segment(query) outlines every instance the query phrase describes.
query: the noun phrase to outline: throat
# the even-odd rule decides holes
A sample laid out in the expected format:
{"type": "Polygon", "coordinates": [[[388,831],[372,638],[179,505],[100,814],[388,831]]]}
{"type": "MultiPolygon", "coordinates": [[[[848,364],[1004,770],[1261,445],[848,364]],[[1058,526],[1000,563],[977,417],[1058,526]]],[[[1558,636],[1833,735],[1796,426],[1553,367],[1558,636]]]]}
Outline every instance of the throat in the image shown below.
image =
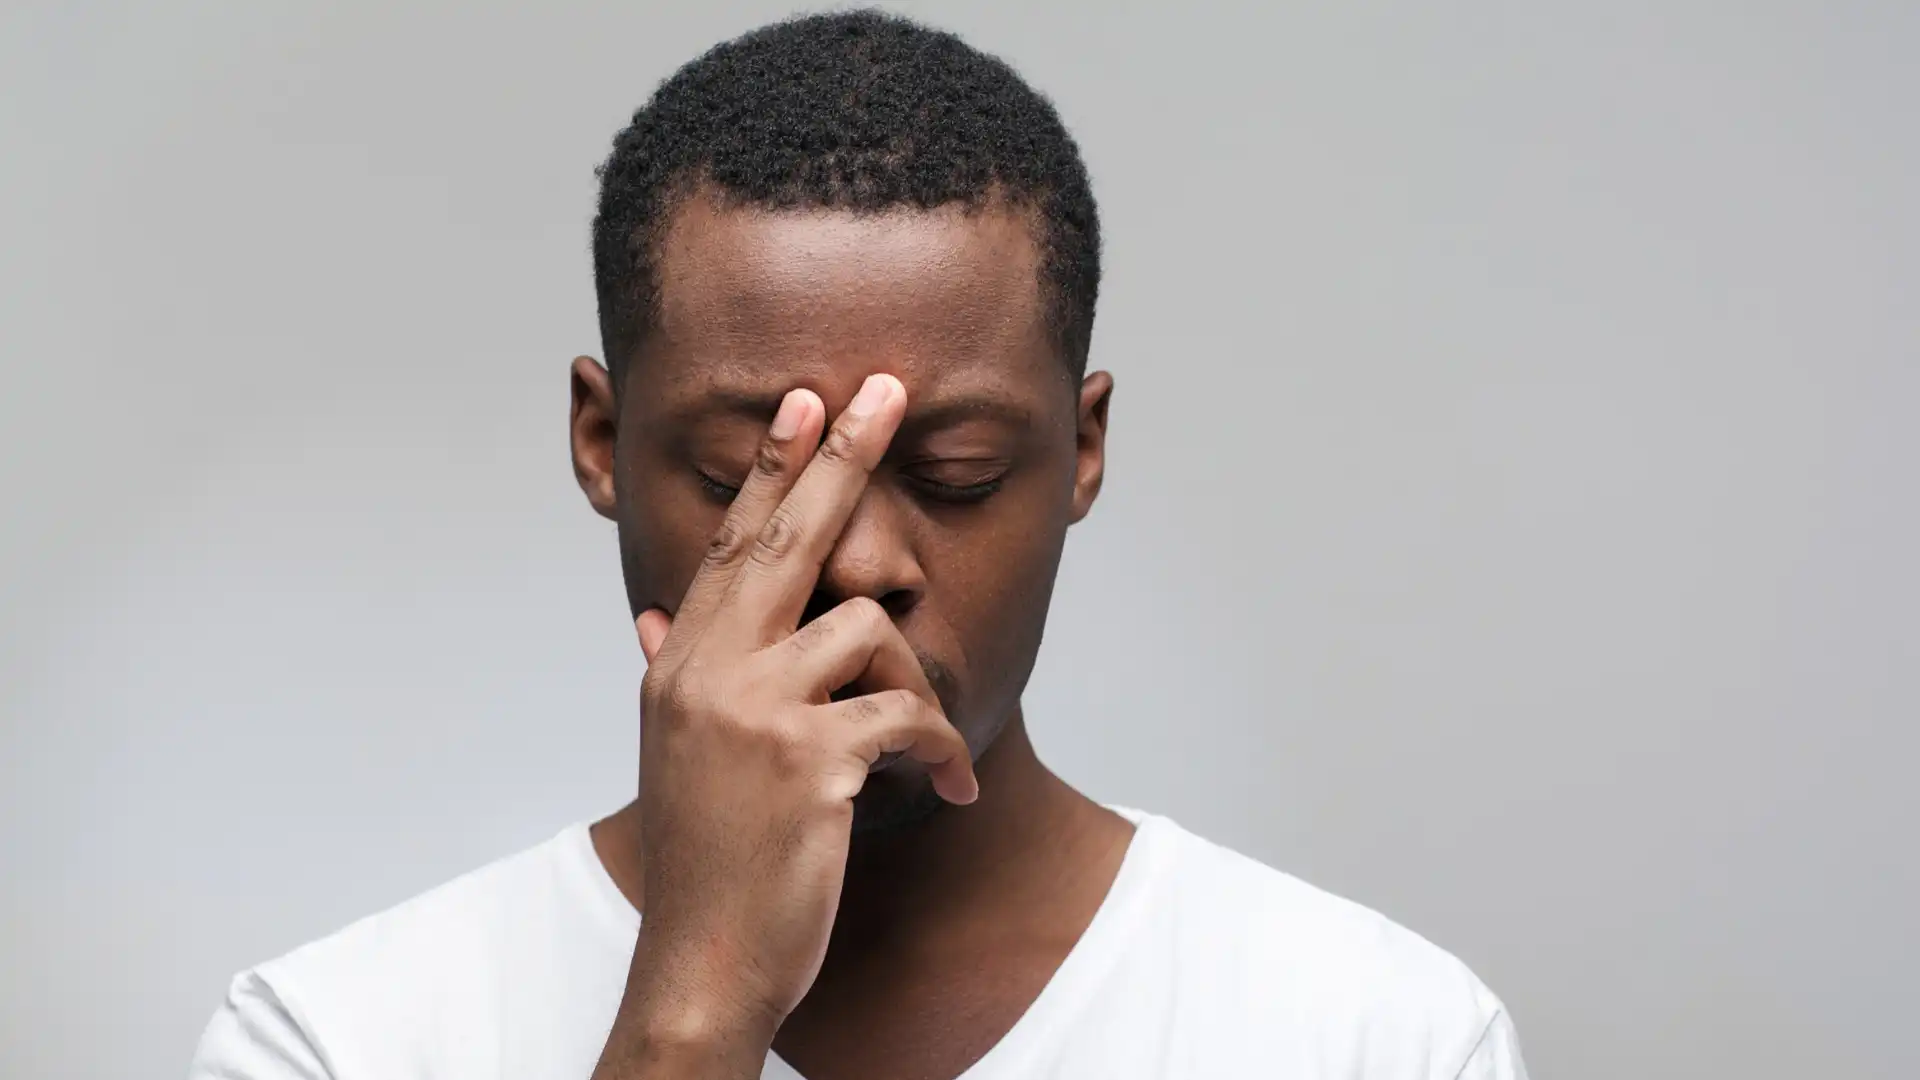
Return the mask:
{"type": "Polygon", "coordinates": [[[850,957],[864,950],[868,939],[889,948],[948,937],[978,917],[995,918],[999,925],[1024,896],[1043,895],[1066,870],[1060,854],[1080,849],[1079,837],[1102,832],[1109,820],[1127,824],[1065,784],[1038,759],[1017,712],[976,764],[981,794],[976,802],[966,807],[944,806],[908,827],[854,833],[828,963],[833,963],[836,949],[850,957]]]}
{"type": "Polygon", "coordinates": [[[840,907],[822,970],[805,999],[781,1028],[773,1049],[808,1080],[917,1076],[941,1080],[960,1075],[1013,1029],[1073,950],[1108,894],[1132,837],[1133,825],[1074,791],[1039,762],[1017,717],[977,764],[983,796],[974,805],[933,815],[917,827],[863,839],[852,851],[840,907]]]}

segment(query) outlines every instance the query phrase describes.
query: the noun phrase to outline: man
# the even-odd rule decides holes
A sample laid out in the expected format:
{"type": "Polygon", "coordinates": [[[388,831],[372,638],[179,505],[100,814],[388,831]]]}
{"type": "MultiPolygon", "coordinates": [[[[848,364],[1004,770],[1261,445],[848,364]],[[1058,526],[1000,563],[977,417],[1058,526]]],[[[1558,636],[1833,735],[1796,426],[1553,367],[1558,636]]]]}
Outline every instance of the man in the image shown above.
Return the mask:
{"type": "Polygon", "coordinates": [[[1097,806],[1048,771],[1030,745],[1019,700],[1035,660],[1066,529],[1087,514],[1101,486],[1111,377],[1085,371],[1099,272],[1098,218],[1080,155],[1052,108],[1004,65],[949,36],[875,13],[790,20],[718,47],[672,76],[618,137],[606,166],[593,242],[606,364],[574,361],[571,436],[575,473],[592,506],[617,524],[626,588],[644,655],[639,799],[624,809],[240,976],[203,1038],[194,1076],[259,1080],[791,1078],[814,1080],[1204,1077],[1514,1078],[1524,1073],[1502,1005],[1456,960],[1379,916],[1200,840],[1161,817],[1097,806]]]}

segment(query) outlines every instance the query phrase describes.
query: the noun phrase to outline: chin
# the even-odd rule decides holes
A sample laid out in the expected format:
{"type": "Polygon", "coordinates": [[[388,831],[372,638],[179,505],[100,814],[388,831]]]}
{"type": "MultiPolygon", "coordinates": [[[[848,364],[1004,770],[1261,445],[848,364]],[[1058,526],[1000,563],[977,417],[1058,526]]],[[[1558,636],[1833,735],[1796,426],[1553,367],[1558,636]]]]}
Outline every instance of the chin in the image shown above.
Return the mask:
{"type": "Polygon", "coordinates": [[[939,812],[946,804],[934,789],[930,780],[922,770],[895,767],[884,769],[873,774],[853,801],[852,834],[856,837],[883,835],[912,828],[939,812]]]}

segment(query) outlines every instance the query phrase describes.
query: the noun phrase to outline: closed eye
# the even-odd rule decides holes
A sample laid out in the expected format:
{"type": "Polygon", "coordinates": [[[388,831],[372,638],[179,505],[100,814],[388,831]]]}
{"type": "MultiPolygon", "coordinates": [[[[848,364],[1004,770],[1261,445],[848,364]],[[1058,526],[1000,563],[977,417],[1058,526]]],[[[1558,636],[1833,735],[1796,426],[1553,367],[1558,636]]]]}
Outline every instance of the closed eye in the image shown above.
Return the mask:
{"type": "Polygon", "coordinates": [[[739,495],[739,488],[716,479],[703,470],[697,469],[693,471],[703,492],[723,506],[729,504],[739,495]]]}
{"type": "MultiPolygon", "coordinates": [[[[912,472],[903,472],[900,477],[914,490],[927,497],[940,502],[959,505],[978,503],[998,492],[1004,486],[1005,474],[966,484],[955,484],[912,472]]],[[[716,478],[702,469],[694,469],[694,476],[703,493],[720,505],[729,505],[739,494],[739,488],[716,478]]]]}
{"type": "Polygon", "coordinates": [[[930,498],[940,502],[952,504],[969,504],[981,502],[1001,490],[1005,479],[1004,474],[969,484],[954,484],[907,471],[901,476],[912,488],[930,498]]]}

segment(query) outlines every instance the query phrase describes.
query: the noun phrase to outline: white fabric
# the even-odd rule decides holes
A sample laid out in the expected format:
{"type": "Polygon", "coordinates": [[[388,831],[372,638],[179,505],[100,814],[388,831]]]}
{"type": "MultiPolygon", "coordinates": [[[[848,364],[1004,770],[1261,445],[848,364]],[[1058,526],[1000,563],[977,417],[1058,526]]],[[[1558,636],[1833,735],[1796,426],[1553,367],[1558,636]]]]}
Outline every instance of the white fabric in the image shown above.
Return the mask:
{"type": "MultiPolygon", "coordinates": [[[[1023,1018],[962,1080],[1143,1080],[1147,1078],[1338,1078],[1356,1080],[1525,1080],[1514,1031],[1499,1001],[1455,958],[1383,917],[1194,836],[1163,818],[1122,810],[1139,825],[1117,879],[1088,930],[1023,1018]]],[[[640,918],[604,871],[583,824],[535,848],[498,862],[237,977],[204,1035],[190,1073],[195,1080],[582,1080],[591,1075],[620,1000],[640,918]]],[[[788,1064],[770,1054],[763,1080],[800,1080],[788,1064]]]]}

